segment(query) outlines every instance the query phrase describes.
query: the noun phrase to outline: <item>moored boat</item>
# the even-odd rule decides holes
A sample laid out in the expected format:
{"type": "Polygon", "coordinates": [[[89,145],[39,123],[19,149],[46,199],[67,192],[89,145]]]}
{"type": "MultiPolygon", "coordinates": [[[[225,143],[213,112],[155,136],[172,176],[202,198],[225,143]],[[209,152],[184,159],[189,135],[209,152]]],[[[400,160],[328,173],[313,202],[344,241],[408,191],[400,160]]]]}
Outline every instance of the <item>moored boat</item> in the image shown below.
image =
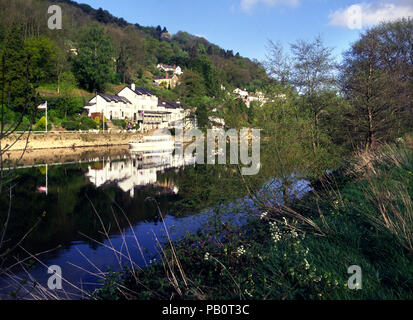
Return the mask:
{"type": "Polygon", "coordinates": [[[132,151],[136,151],[149,152],[154,150],[164,152],[170,151],[171,152],[175,149],[175,142],[173,138],[169,135],[158,135],[156,136],[147,136],[139,141],[129,143],[129,146],[132,151]]]}

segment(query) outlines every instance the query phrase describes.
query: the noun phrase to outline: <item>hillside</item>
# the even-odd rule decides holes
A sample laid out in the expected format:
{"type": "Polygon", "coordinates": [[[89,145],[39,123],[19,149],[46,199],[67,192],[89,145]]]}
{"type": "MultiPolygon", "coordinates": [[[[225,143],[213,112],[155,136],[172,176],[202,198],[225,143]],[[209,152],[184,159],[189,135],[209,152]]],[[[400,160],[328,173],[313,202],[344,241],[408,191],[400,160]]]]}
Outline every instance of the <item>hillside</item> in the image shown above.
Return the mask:
{"type": "MultiPolygon", "coordinates": [[[[47,0],[16,0],[12,1],[0,0],[0,42],[4,39],[11,25],[18,24],[22,26],[25,39],[44,36],[52,40],[59,47],[61,54],[55,59],[66,60],[70,65],[71,59],[70,52],[78,48],[82,33],[95,22],[105,30],[105,34],[110,37],[110,44],[112,48],[115,74],[110,83],[128,83],[147,77],[160,75],[155,66],[160,63],[180,66],[184,69],[192,69],[199,73],[205,67],[196,63],[200,57],[208,57],[220,82],[229,87],[244,87],[255,89],[260,87],[267,82],[268,78],[260,63],[241,56],[231,50],[225,50],[203,38],[181,31],[172,36],[165,27],[147,27],[126,22],[123,18],[115,17],[103,8],[95,9],[87,5],[68,0],[51,1],[47,0]],[[54,31],[47,29],[47,9],[49,5],[57,3],[62,7],[63,15],[63,30],[54,31]]],[[[49,79],[41,79],[48,82],[58,81],[58,74],[52,72],[49,79]]]]}

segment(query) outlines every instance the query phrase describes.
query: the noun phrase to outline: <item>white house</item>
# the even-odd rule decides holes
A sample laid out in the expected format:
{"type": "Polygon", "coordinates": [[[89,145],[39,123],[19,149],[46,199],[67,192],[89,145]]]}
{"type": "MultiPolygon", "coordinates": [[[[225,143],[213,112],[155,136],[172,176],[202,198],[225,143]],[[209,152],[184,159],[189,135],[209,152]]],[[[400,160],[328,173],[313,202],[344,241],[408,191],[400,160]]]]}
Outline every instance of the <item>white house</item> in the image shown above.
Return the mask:
{"type": "Polygon", "coordinates": [[[137,111],[153,111],[157,110],[158,102],[158,98],[155,94],[148,90],[143,88],[136,88],[135,84],[132,84],[129,88],[129,86],[122,89],[117,95],[123,97],[129,100],[134,106],[137,111]]]}
{"type": "Polygon", "coordinates": [[[244,90],[238,88],[233,91],[235,95],[242,99],[248,108],[250,108],[251,104],[251,103],[256,102],[261,106],[270,101],[265,97],[265,96],[263,92],[259,91],[254,94],[253,93],[249,93],[248,91],[244,89],[244,90]]]}
{"type": "Polygon", "coordinates": [[[157,65],[157,68],[164,71],[168,72],[169,71],[173,72],[174,74],[179,76],[183,74],[182,70],[180,66],[172,66],[160,63],[160,64],[157,65]]]}
{"type": "Polygon", "coordinates": [[[249,94],[248,91],[237,88],[232,92],[237,95],[244,98],[247,98],[249,94]]]}
{"type": "Polygon", "coordinates": [[[126,98],[121,96],[115,95],[111,95],[99,93],[93,98],[85,108],[88,112],[88,116],[91,117],[98,116],[102,115],[108,119],[112,120],[129,119],[133,119],[134,113],[134,108],[132,103],[126,98]]]}
{"type": "Polygon", "coordinates": [[[188,114],[179,103],[175,103],[164,100],[160,100],[155,94],[148,90],[143,88],[138,88],[134,84],[124,88],[116,95],[99,94],[91,100],[85,108],[88,110],[88,115],[93,118],[97,116],[102,117],[102,114],[106,119],[115,120],[128,120],[140,124],[140,129],[144,130],[148,130],[160,128],[167,128],[173,125],[175,121],[182,120],[186,118],[188,114]]]}

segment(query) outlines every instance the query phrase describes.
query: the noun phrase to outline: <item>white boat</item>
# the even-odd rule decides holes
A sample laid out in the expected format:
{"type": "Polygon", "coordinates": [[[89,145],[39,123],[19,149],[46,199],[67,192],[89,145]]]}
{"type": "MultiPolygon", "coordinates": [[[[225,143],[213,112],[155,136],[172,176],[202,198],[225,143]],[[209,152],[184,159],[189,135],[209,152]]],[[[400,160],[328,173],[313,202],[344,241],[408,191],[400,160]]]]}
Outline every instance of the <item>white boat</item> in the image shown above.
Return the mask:
{"type": "Polygon", "coordinates": [[[175,148],[175,142],[173,138],[169,135],[159,135],[155,136],[147,136],[140,140],[142,141],[133,142],[129,142],[129,146],[132,151],[139,151],[145,153],[153,153],[154,151],[161,152],[172,152],[175,148]]]}

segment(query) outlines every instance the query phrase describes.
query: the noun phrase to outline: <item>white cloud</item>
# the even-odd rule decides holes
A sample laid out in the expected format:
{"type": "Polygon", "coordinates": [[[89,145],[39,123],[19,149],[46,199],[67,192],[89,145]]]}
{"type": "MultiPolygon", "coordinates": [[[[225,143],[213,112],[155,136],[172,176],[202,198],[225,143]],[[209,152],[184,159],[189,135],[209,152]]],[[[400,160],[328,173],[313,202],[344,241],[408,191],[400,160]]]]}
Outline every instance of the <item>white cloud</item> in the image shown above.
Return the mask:
{"type": "Polygon", "coordinates": [[[299,4],[301,0],[241,0],[241,9],[246,12],[251,12],[251,11],[255,6],[256,5],[260,3],[263,3],[270,6],[280,5],[284,5],[295,6],[299,4]]]}
{"type": "Polygon", "coordinates": [[[413,4],[411,1],[401,0],[396,0],[391,2],[385,1],[366,3],[365,2],[352,5],[344,9],[338,10],[329,15],[330,20],[329,25],[346,27],[350,29],[361,29],[364,27],[375,25],[384,21],[390,21],[405,17],[413,17],[413,4]]]}

